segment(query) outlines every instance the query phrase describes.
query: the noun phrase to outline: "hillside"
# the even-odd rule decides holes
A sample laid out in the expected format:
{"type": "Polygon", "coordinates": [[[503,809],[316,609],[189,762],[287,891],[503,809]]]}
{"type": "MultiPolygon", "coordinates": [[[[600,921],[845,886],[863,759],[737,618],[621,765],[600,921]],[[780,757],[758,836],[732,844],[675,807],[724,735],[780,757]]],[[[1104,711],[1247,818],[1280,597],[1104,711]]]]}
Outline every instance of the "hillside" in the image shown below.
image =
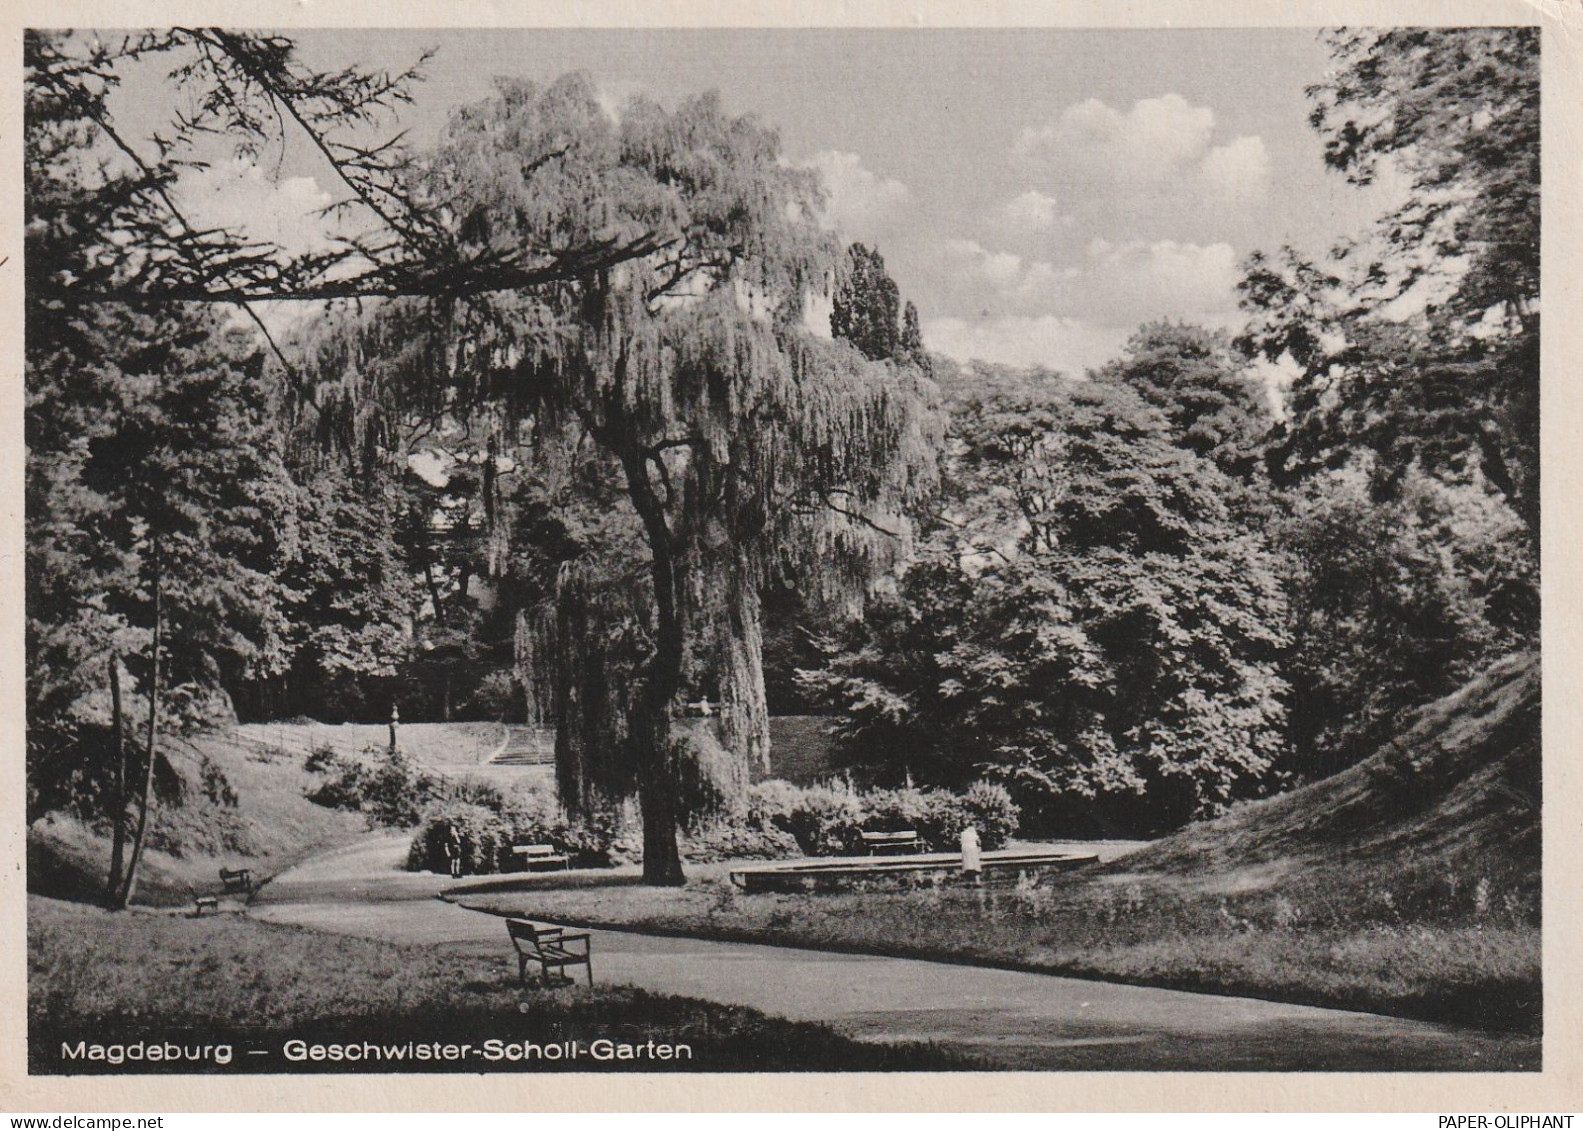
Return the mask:
{"type": "MultiPolygon", "coordinates": [[[[220,866],[251,867],[258,877],[268,877],[313,853],[351,841],[368,831],[362,816],[313,804],[305,795],[320,779],[303,768],[309,752],[325,745],[344,755],[356,756],[370,746],[379,751],[389,739],[386,727],[295,723],[246,725],[164,742],[166,755],[182,774],[185,796],[180,804],[159,804],[136,902],[163,905],[185,903],[188,885],[205,890],[215,887],[220,866]],[[213,783],[214,798],[206,796],[205,778],[213,783]]],[[[28,832],[28,885],[31,892],[79,901],[96,901],[109,858],[109,837],[75,820],[57,815],[35,822],[28,832]]],[[[422,763],[440,771],[469,772],[498,746],[504,731],[495,723],[404,725],[400,731],[401,747],[422,763]]]]}
{"type": "Polygon", "coordinates": [[[1416,911],[1439,918],[1470,910],[1481,915],[1496,909],[1537,921],[1540,861],[1540,660],[1535,654],[1507,657],[1457,692],[1421,709],[1397,738],[1361,763],[1337,775],[1271,799],[1242,806],[1217,820],[1194,825],[1109,865],[1113,878],[1160,880],[1225,894],[1302,889],[1312,896],[1343,904],[1372,901],[1385,911],[1412,901],[1416,911]]]}

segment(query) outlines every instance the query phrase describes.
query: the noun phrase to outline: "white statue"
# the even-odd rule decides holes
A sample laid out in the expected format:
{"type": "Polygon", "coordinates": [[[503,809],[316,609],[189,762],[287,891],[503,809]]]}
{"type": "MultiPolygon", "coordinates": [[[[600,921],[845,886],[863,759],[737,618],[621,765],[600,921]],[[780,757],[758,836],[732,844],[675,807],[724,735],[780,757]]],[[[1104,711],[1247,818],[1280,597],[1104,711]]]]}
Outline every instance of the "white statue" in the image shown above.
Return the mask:
{"type": "Polygon", "coordinates": [[[962,861],[961,868],[964,876],[970,876],[976,879],[982,871],[981,847],[979,835],[975,827],[968,826],[960,833],[960,844],[962,861]]]}

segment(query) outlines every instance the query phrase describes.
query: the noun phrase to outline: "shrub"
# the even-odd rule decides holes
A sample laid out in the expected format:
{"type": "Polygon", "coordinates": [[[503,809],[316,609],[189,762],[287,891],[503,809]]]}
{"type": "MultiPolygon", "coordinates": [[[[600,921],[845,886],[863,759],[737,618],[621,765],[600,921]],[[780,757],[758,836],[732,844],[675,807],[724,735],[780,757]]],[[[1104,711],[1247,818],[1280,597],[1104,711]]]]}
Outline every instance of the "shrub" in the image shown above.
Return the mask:
{"type": "Polygon", "coordinates": [[[450,832],[454,829],[457,835],[462,874],[484,874],[500,870],[502,847],[508,856],[512,838],[511,831],[500,815],[482,806],[452,802],[436,807],[425,814],[409,849],[408,870],[426,870],[444,874],[449,872],[450,858],[448,847],[451,843],[450,832]]]}
{"type": "Polygon", "coordinates": [[[898,789],[874,789],[858,796],[862,811],[861,826],[863,831],[880,832],[915,831],[937,848],[928,833],[934,810],[940,808],[934,795],[912,787],[898,789]]]}
{"type": "Polygon", "coordinates": [[[568,823],[564,814],[551,796],[541,791],[534,790],[516,793],[504,800],[499,810],[503,820],[520,838],[518,843],[547,843],[565,846],[568,823]]]}
{"type": "Polygon", "coordinates": [[[305,770],[312,773],[327,773],[341,770],[346,763],[336,752],[333,746],[327,743],[321,743],[311,748],[304,761],[305,770]]]}
{"type": "Polygon", "coordinates": [[[640,862],[642,858],[641,825],[629,807],[613,806],[566,821],[562,835],[566,851],[590,865],[611,866],[640,862]]]}
{"type": "Polygon", "coordinates": [[[783,780],[771,779],[753,785],[748,792],[745,807],[745,816],[751,820],[784,828],[800,798],[805,791],[801,788],[783,780]]]}
{"type": "Polygon", "coordinates": [[[1006,787],[998,783],[980,781],[972,784],[961,798],[961,803],[972,822],[979,830],[983,847],[987,850],[1000,849],[1019,829],[1020,811],[1006,787]]]}
{"type": "MultiPolygon", "coordinates": [[[[508,799],[499,787],[490,781],[466,778],[454,778],[446,780],[444,791],[447,797],[460,801],[481,806],[497,812],[504,812],[508,806],[508,799]]],[[[532,790],[532,792],[542,795],[542,791],[532,790]]]]}
{"type": "MultiPolygon", "coordinates": [[[[364,796],[364,767],[359,763],[345,761],[335,757],[332,776],[307,794],[309,801],[330,808],[357,811],[361,810],[364,796]]],[[[332,766],[326,766],[327,773],[332,770],[332,766]]]]}
{"type": "Polygon", "coordinates": [[[381,824],[400,827],[411,827],[419,821],[425,808],[441,797],[443,783],[435,776],[419,770],[408,757],[400,752],[386,750],[364,777],[362,809],[381,824]]]}
{"type": "Polygon", "coordinates": [[[930,850],[954,851],[962,830],[970,825],[978,828],[984,849],[1002,848],[1018,826],[1019,811],[1005,788],[991,783],[977,782],[961,795],[942,789],[878,789],[860,793],[829,787],[801,788],[782,781],[767,781],[750,789],[744,824],[775,828],[790,833],[807,855],[846,854],[861,851],[861,831],[915,831],[930,850]]]}
{"type": "Polygon", "coordinates": [[[455,826],[463,841],[463,872],[470,875],[512,871],[518,863],[511,849],[518,844],[548,844],[571,857],[575,866],[605,866],[641,860],[641,837],[628,812],[615,808],[583,818],[570,819],[552,798],[541,790],[520,790],[504,798],[496,789],[475,795],[484,799],[483,805],[458,793],[448,795],[428,807],[415,834],[408,856],[408,869],[444,872],[449,867],[445,852],[449,826],[455,826]]]}
{"type": "Polygon", "coordinates": [[[936,851],[954,851],[959,845],[959,837],[963,829],[973,822],[960,796],[945,790],[930,790],[924,796],[923,814],[915,827],[930,849],[936,851]]]}
{"type": "Polygon", "coordinates": [[[855,851],[858,846],[863,813],[857,797],[846,790],[822,786],[800,788],[784,782],[764,782],[750,790],[747,814],[748,822],[780,829],[794,837],[801,851],[808,855],[838,855],[855,851]]]}
{"type": "Polygon", "coordinates": [[[801,852],[798,842],[790,833],[774,826],[741,819],[728,819],[703,824],[688,833],[682,843],[682,855],[687,860],[700,863],[732,859],[784,859],[797,857],[801,852]]]}
{"type": "Polygon", "coordinates": [[[324,783],[307,794],[310,801],[329,807],[364,812],[371,822],[396,827],[412,827],[419,822],[425,809],[447,793],[443,780],[420,770],[404,754],[371,747],[364,751],[365,762],[346,759],[332,753],[316,760],[331,775],[324,783]]]}

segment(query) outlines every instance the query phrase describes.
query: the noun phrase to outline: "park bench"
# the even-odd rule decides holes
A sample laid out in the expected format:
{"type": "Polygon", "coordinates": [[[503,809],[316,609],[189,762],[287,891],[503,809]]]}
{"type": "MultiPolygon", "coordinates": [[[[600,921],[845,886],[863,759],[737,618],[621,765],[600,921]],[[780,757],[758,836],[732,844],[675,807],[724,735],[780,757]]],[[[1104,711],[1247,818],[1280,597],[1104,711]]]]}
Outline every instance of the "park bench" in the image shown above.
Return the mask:
{"type": "Polygon", "coordinates": [[[250,870],[245,868],[232,870],[222,867],[219,872],[225,894],[239,894],[251,896],[253,889],[253,883],[250,870]]]}
{"type": "Polygon", "coordinates": [[[556,853],[553,844],[535,844],[533,845],[515,845],[511,851],[522,860],[522,867],[524,871],[561,869],[570,870],[570,856],[556,853]]]}
{"type": "Polygon", "coordinates": [[[564,973],[568,966],[583,965],[587,973],[588,984],[592,985],[590,939],[587,933],[567,934],[563,928],[510,917],[507,921],[508,932],[519,959],[519,977],[525,987],[528,983],[528,963],[537,963],[541,971],[541,980],[544,985],[570,985],[573,980],[564,973]],[[569,945],[580,941],[583,945],[579,952],[569,945]]]}
{"type": "Polygon", "coordinates": [[[201,893],[189,886],[187,890],[194,904],[193,917],[201,917],[206,909],[218,912],[220,898],[219,894],[201,893]]]}
{"type": "Polygon", "coordinates": [[[922,851],[923,847],[916,830],[900,830],[887,832],[861,831],[860,836],[864,847],[869,855],[880,855],[922,851]]]}

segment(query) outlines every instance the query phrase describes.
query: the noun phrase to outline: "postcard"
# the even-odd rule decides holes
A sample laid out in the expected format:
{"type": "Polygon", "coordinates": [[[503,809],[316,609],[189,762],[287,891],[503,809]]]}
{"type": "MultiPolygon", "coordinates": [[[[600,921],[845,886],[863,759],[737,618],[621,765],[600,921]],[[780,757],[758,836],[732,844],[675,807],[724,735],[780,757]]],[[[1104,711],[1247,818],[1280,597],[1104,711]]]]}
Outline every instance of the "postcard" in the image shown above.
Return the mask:
{"type": "Polygon", "coordinates": [[[6,42],[6,371],[7,939],[2,1106],[8,1111],[909,1109],[1574,1111],[1579,1106],[1575,572],[1580,59],[1576,8],[1520,4],[766,5],[22,5],[6,42]]]}

